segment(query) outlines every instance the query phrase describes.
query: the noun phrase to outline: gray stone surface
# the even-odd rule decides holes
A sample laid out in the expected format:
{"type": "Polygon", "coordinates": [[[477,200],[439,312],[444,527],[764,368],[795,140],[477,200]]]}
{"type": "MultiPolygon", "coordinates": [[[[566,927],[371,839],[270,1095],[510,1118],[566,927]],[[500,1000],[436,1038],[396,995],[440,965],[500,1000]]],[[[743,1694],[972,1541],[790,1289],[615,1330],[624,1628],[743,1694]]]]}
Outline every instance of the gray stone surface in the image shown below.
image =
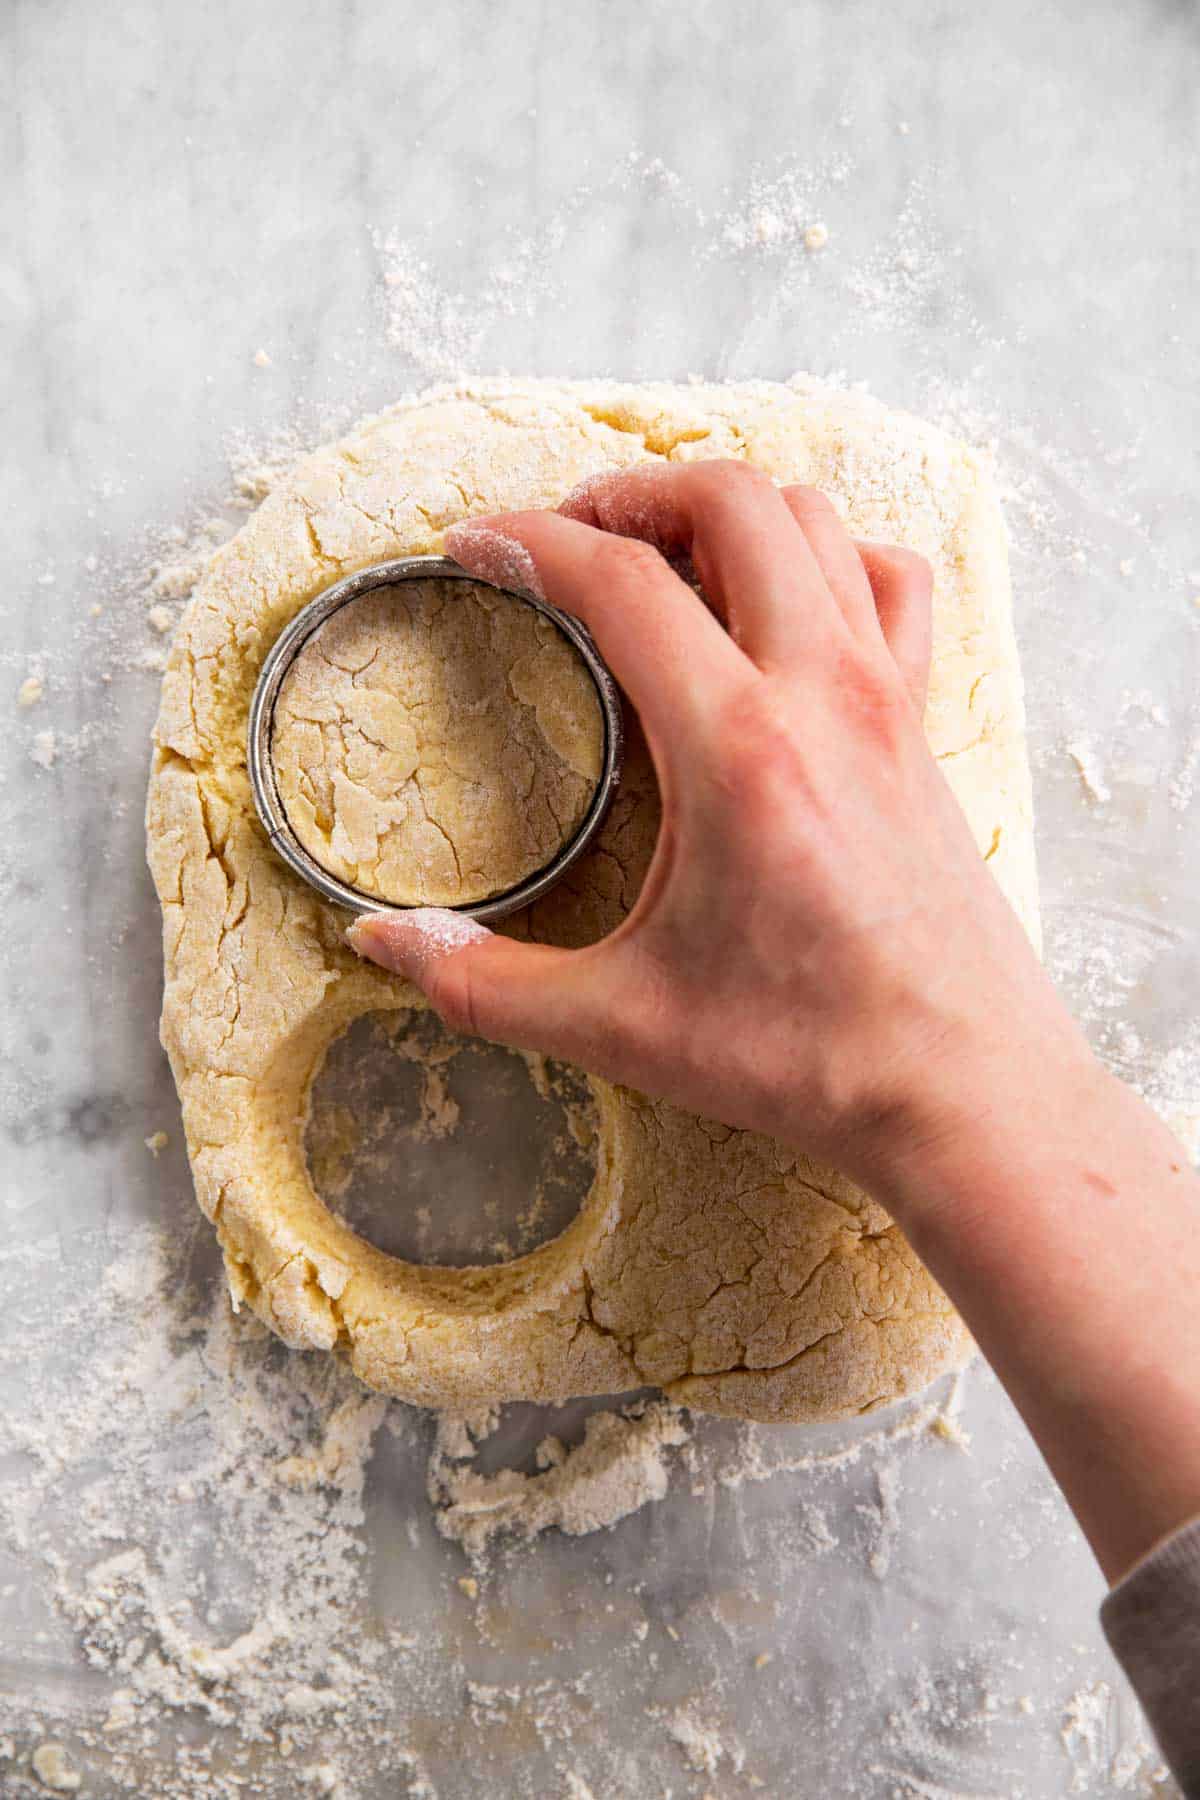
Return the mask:
{"type": "MultiPolygon", "coordinates": [[[[1178,1116],[1200,1105],[1196,918],[1200,686],[1195,214],[1200,17],[1184,0],[865,4],[366,4],[321,0],[192,6],[8,0],[0,25],[7,79],[0,133],[0,316],[4,377],[1,675],[10,699],[2,781],[5,1037],[0,1103],[10,1327],[29,1298],[19,1250],[36,1252],[44,1317],[150,1219],[186,1234],[193,1215],[171,1084],[156,1043],[159,921],[141,855],[141,803],[157,686],[144,575],[170,523],[213,510],[229,491],[229,451],[284,430],[313,435],[455,370],[655,377],[836,374],[993,444],[1007,492],[1031,718],[1049,957],[1102,1052],[1178,1116]],[[19,710],[16,689],[36,669],[45,697],[19,710]],[[819,219],[829,243],[806,251],[801,230],[819,219]],[[142,1141],[160,1128],[173,1139],[160,1159],[142,1141]]],[[[729,1488],[710,1479],[738,1434],[700,1420],[698,1473],[678,1470],[667,1498],[597,1539],[545,1538],[492,1578],[501,1629],[446,1598],[466,1565],[429,1527],[420,1424],[379,1440],[365,1528],[372,1616],[423,1636],[421,1698],[398,1675],[388,1730],[421,1739],[437,1795],[600,1795],[1023,1795],[1142,1792],[1155,1766],[1095,1622],[1101,1582],[1019,1423],[989,1377],[976,1370],[966,1386],[970,1456],[928,1434],[905,1448],[891,1499],[891,1456],[729,1488]],[[471,1720],[464,1682],[560,1686],[573,1737],[471,1720]],[[718,1726],[728,1752],[711,1772],[691,1768],[664,1722],[683,1701],[718,1726]]],[[[117,1680],[84,1664],[77,1633],[55,1617],[47,1569],[10,1537],[0,1544],[0,1701],[75,1746],[89,1796],[114,1794],[102,1748],[72,1739],[117,1680]]],[[[29,1385],[20,1328],[6,1334],[0,1394],[18,1417],[29,1385]]],[[[32,1723],[0,1747],[0,1787],[26,1792],[32,1723]]],[[[10,1521],[29,1467],[0,1433],[0,1500],[10,1521]]],[[[345,1791],[366,1800],[407,1790],[365,1754],[345,1791]]],[[[169,1749],[147,1750],[144,1793],[175,1793],[169,1749]]],[[[792,1457],[847,1434],[787,1432],[770,1443],[792,1457]]],[[[529,1447],[545,1427],[519,1414],[513,1442],[529,1447]]]]}

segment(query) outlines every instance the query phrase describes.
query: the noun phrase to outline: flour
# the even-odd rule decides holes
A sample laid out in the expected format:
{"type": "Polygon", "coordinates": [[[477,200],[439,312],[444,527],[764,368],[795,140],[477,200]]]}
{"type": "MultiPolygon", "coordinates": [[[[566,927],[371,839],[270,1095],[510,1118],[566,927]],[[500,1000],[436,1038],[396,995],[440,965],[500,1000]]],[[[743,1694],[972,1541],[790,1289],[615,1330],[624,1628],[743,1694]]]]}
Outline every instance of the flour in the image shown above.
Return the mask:
{"type": "Polygon", "coordinates": [[[900,1479],[898,1466],[893,1462],[881,1464],[877,1470],[878,1507],[874,1514],[877,1534],[868,1558],[868,1565],[873,1575],[882,1580],[887,1576],[900,1530],[900,1518],[898,1506],[900,1479]]]}
{"type": "Polygon", "coordinates": [[[36,733],[29,754],[30,760],[37,766],[47,771],[53,769],[58,757],[58,735],[50,728],[36,733]]]}
{"type": "Polygon", "coordinates": [[[1109,1737],[1109,1723],[1112,1695],[1108,1683],[1098,1683],[1078,1691],[1068,1702],[1060,1734],[1062,1742],[1074,1766],[1070,1792],[1083,1792],[1090,1785],[1089,1777],[1100,1769],[1107,1760],[1106,1749],[1109,1737]]]}
{"type": "Polygon", "coordinates": [[[709,1775],[716,1774],[727,1754],[726,1746],[715,1726],[705,1721],[691,1708],[685,1706],[676,1710],[667,1721],[667,1734],[679,1748],[691,1769],[698,1773],[709,1775]]]}
{"type": "Polygon", "coordinates": [[[1112,792],[1101,770],[1095,745],[1085,739],[1077,739],[1065,744],[1065,751],[1077,768],[1085,792],[1089,799],[1098,805],[1106,805],[1112,798],[1112,792]]]}
{"type": "Polygon", "coordinates": [[[526,1541],[553,1527],[575,1537],[611,1526],[648,1503],[664,1498],[670,1473],[667,1453],[686,1443],[691,1432],[682,1411],[665,1403],[650,1403],[623,1413],[593,1413],[587,1421],[583,1441],[569,1450],[555,1437],[546,1437],[535,1451],[539,1472],[530,1476],[507,1468],[489,1477],[471,1466],[486,1433],[463,1432],[452,1416],[443,1421],[429,1469],[428,1491],[437,1511],[438,1529],[477,1558],[506,1535],[526,1541]]]}
{"type": "MultiPolygon", "coordinates": [[[[460,949],[486,941],[493,934],[479,922],[458,912],[443,907],[424,906],[409,908],[403,915],[406,963],[415,976],[430,962],[460,949]]],[[[369,920],[361,920],[347,930],[347,938],[357,950],[361,941],[373,935],[369,920]]]]}
{"type": "MultiPolygon", "coordinates": [[[[28,1403],[0,1417],[0,1451],[28,1462],[23,1484],[0,1486],[0,1531],[54,1600],[94,1672],[107,1678],[108,1699],[99,1718],[70,1721],[83,1752],[99,1746],[117,1792],[143,1795],[143,1757],[151,1756],[157,1800],[199,1793],[223,1796],[259,1762],[255,1744],[284,1737],[296,1753],[318,1747],[355,1761],[361,1732],[378,1767],[405,1767],[405,1747],[374,1738],[370,1723],[395,1679],[396,1653],[384,1635],[363,1634],[365,1589],[360,1540],[366,1460],[386,1406],[335,1365],[281,1357],[262,1327],[233,1315],[210,1282],[202,1307],[183,1279],[189,1246],[142,1226],[106,1264],[93,1291],[49,1307],[37,1298],[49,1266],[38,1248],[7,1253],[7,1276],[19,1277],[23,1301],[10,1310],[0,1351],[0,1374],[27,1359],[32,1373],[28,1403]],[[201,1786],[156,1753],[185,1713],[207,1719],[215,1735],[201,1786]]],[[[26,1732],[49,1697],[9,1696],[0,1687],[0,1719],[10,1731],[26,1732]]],[[[256,1790],[281,1799],[294,1791],[285,1762],[256,1790]]],[[[70,1770],[46,1749],[44,1770],[70,1770]]]]}

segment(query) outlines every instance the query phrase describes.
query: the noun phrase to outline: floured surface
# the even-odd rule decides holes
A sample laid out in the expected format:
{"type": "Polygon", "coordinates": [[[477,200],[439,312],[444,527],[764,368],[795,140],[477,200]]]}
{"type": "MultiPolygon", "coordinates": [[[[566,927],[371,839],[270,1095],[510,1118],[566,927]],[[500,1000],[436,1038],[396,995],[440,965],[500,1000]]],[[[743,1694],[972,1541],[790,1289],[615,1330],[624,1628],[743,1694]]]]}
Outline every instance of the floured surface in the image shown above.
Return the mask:
{"type": "Polygon", "coordinates": [[[13,1300],[0,1324],[0,1470],[21,1472],[0,1482],[0,1582],[20,1568],[25,1583],[0,1662],[0,1774],[31,1780],[34,1762],[79,1778],[90,1800],[291,1800],[312,1793],[341,1800],[469,1800],[479,1792],[654,1797],[696,1772],[743,1778],[746,1793],[788,1791],[796,1725],[849,1766],[911,1772],[919,1793],[1000,1794],[994,1775],[1027,1739],[1046,1778],[1106,1779],[1118,1756],[1136,1795],[1157,1765],[1110,1685],[1076,1654],[1058,1607],[1088,1566],[1079,1540],[1047,1536],[1051,1483],[1033,1453],[1005,1449],[1008,1406],[981,1373],[968,1379],[975,1442],[964,1455],[957,1383],[874,1422],[787,1432],[699,1420],[656,1400],[608,1410],[519,1408],[432,1421],[366,1391],[336,1359],[289,1354],[253,1317],[231,1315],[202,1249],[182,1227],[183,1186],[172,1226],[79,1237],[75,1255],[92,1276],[68,1302],[52,1298],[53,1250],[10,1251],[0,1265],[13,1300]],[[1001,1483],[1014,1497],[969,1550],[943,1545],[940,1593],[975,1582],[980,1612],[965,1638],[952,1605],[926,1619],[911,1599],[928,1514],[972,1505],[1001,1483]],[[1037,1586],[1048,1613],[1039,1645],[1014,1642],[1002,1577],[1015,1565],[1037,1586]],[[835,1685],[812,1647],[853,1640],[855,1666],[835,1685]],[[57,1684],[78,1654],[87,1672],[71,1705],[57,1684]],[[1050,1689],[1039,1670],[1048,1651],[1062,1669],[1050,1689]]]}
{"type": "Polygon", "coordinates": [[[273,710],[272,753],[280,796],[292,828],[312,857],[344,883],[376,899],[402,905],[459,906],[506,892],[548,864],[576,833],[595,793],[603,756],[603,723],[596,690],[582,658],[554,624],[531,608],[479,585],[445,581],[407,583],[369,593],[343,607],[303,648],[286,675],[273,710]]]}
{"type": "MultiPolygon", "coordinates": [[[[146,820],[149,860],[164,911],[164,1036],[183,1105],[198,1200],[215,1224],[236,1302],[247,1304],[293,1347],[345,1349],[365,1382],[420,1403],[468,1408],[503,1399],[549,1400],[654,1385],[678,1401],[718,1413],[780,1421],[846,1416],[890,1403],[958,1364],[969,1352],[964,1330],[941,1293],[878,1205],[835,1172],[753,1134],[730,1129],[596,1080],[597,1178],[575,1221],[553,1242],[495,1270],[416,1269],[358,1238],[314,1193],[298,1125],[327,1046],[359,1015],[420,1010],[420,995],[361,961],[343,945],[340,916],[298,881],[265,845],[250,803],[244,757],[246,713],[264,650],[314,593],[363,564],[440,549],[445,530],[464,516],[555,504],[588,475],[642,463],[744,457],[780,482],[808,481],[828,492],[855,534],[891,538],[927,555],[935,573],[934,645],[926,730],[988,863],[1036,938],[1036,888],[1022,693],[1011,619],[1004,527],[986,462],[948,435],[861,395],[798,378],[789,385],[629,385],[609,382],[471,382],[398,405],[300,460],[235,537],[215,554],[181,623],[165,673],[146,820]]],[[[535,939],[574,946],[603,936],[627,915],[641,884],[658,828],[658,795],[646,752],[635,740],[617,801],[571,878],[506,928],[535,939]]],[[[330,737],[359,773],[356,735],[344,730],[359,674],[381,667],[376,652],[386,600],[373,601],[355,640],[333,648],[347,688],[333,693],[298,669],[277,760],[323,769],[330,737]]],[[[326,810],[331,850],[352,850],[348,867],[377,866],[376,796],[364,864],[317,780],[289,799],[326,810]]],[[[563,737],[564,703],[527,657],[518,681],[545,735],[563,737]]],[[[412,720],[375,719],[369,735],[394,744],[398,780],[418,754],[412,720]]],[[[394,685],[401,665],[383,665],[381,680],[394,685]]]]}
{"type": "MultiPolygon", "coordinates": [[[[218,1328],[221,1270],[192,1196],[173,1087],[156,1045],[158,908],[142,871],[141,791],[168,635],[205,564],[300,453],[401,392],[466,369],[845,373],[995,454],[1014,542],[1018,625],[1028,683],[1049,963],[1110,1063],[1179,1118],[1200,1099],[1196,938],[1200,589],[1187,275],[1173,231],[1193,184],[1191,15],[1141,1],[976,10],[954,26],[884,8],[856,35],[836,5],[777,10],[770,32],[748,33],[735,9],[642,9],[565,11],[543,32],[446,4],[407,36],[322,6],[267,10],[257,37],[178,10],[169,42],[145,0],[128,0],[101,107],[78,83],[86,44],[53,9],[26,9],[12,65],[29,221],[50,220],[23,260],[17,307],[32,325],[12,363],[7,601],[6,873],[4,1126],[0,1349],[0,1791],[45,1800],[29,1760],[41,1744],[65,1747],[88,1800],[311,1800],[480,1800],[753,1800],[756,1795],[1142,1800],[1166,1795],[1094,1616],[1101,1583],[1020,1424],[978,1367],[967,1376],[955,1444],[933,1427],[891,1445],[872,1440],[912,1407],[857,1427],[753,1430],[693,1417],[691,1443],[668,1452],[665,1498],[588,1537],[550,1530],[479,1571],[438,1530],[424,1489],[433,1431],[411,1408],[391,1407],[372,1440],[358,1504],[358,1438],[337,1487],[281,1488],[272,1466],[294,1457],[340,1466],[322,1447],[349,1385],[322,1358],[284,1353],[246,1314],[218,1328]],[[137,1605],[109,1617],[106,1652],[58,1594],[129,1549],[162,1575],[154,1618],[180,1627],[171,1644],[225,1650],[273,1608],[286,1629],[215,1688],[234,1719],[151,1701],[106,1733],[131,1673],[165,1655],[137,1605]],[[489,127],[515,158],[490,168],[464,91],[489,95],[489,127]],[[1091,800],[1063,746],[1083,741],[1111,798],[1091,800]],[[293,1746],[291,1722],[325,1678],[339,1695],[293,1746]],[[151,144],[157,178],[131,208],[125,175],[151,144]],[[895,1529],[885,1528],[877,1470],[896,1458],[895,1529]],[[873,1441],[832,1469],[812,1466],[861,1431],[873,1441]],[[333,1639],[316,1603],[324,1592],[343,1622],[333,1639]],[[803,231],[822,219],[829,242],[810,255],[803,231]],[[43,697],[22,709],[17,691],[35,674],[43,697]],[[287,58],[258,54],[272,25],[287,58]],[[330,107],[332,76],[356,105],[330,107]],[[692,79],[661,80],[672,55],[692,79]]],[[[587,1410],[510,1407],[463,1467],[531,1475],[544,1438],[579,1443],[587,1410]]]]}

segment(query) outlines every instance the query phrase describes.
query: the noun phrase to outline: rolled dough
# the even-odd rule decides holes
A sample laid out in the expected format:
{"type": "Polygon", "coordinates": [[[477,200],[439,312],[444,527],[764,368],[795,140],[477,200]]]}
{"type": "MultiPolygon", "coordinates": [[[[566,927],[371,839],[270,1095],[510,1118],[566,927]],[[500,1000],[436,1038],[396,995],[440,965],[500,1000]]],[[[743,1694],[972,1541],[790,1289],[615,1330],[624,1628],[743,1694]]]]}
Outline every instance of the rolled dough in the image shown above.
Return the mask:
{"type": "MultiPolygon", "coordinates": [[[[344,917],[291,875],[265,842],[250,800],[244,754],[247,709],[262,656],[294,612],[332,582],[367,563],[441,548],[444,529],[468,514],[555,504],[585,476],[651,459],[742,456],[778,479],[822,487],[858,535],[907,543],[935,565],[935,640],[926,730],[996,876],[1032,932],[1037,932],[1030,792],[1002,521],[985,462],[935,429],[858,395],[800,380],[726,387],[493,381],[430,393],[366,421],[351,437],[304,458],[211,563],[182,621],[164,680],[148,806],[148,851],[164,914],[164,1038],[179,1089],[198,1200],[219,1234],[235,1304],[247,1304],[291,1345],[342,1349],[366,1383],[418,1403],[465,1408],[508,1398],[548,1400],[654,1384],[696,1408],[770,1421],[832,1418],[888,1404],[965,1359],[970,1345],[959,1319],[884,1210],[845,1179],[780,1145],[594,1080],[599,1125],[596,1181],[576,1220],[557,1238],[510,1264],[466,1270],[408,1265],[377,1251],[331,1215],[310,1184],[302,1147],[310,1086],[331,1040],[364,1011],[419,1008],[416,991],[355,958],[343,944],[344,917]]],[[[647,864],[659,819],[653,773],[634,739],[619,795],[596,842],[562,885],[504,929],[558,944],[584,944],[612,929],[629,910],[647,864]]]]}
{"type": "Polygon", "coordinates": [[[593,680],[575,648],[553,622],[522,602],[477,584],[430,580],[375,590],[342,607],[305,645],[282,683],[274,711],[272,751],[279,793],[293,830],[310,854],[341,881],[377,899],[404,905],[462,905],[503,893],[544,867],[577,831],[596,789],[603,755],[603,721],[593,680]]]}

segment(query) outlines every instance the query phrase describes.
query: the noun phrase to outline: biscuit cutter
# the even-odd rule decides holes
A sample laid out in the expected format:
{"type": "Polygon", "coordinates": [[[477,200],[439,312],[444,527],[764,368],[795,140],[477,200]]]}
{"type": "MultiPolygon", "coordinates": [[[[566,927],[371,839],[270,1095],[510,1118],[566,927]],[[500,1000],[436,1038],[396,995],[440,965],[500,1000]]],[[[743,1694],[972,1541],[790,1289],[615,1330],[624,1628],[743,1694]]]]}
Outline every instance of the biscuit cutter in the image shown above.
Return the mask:
{"type": "Polygon", "coordinates": [[[414,580],[439,580],[492,588],[526,604],[551,621],[578,652],[592,680],[600,704],[604,739],[601,771],[589,808],[575,833],[549,863],[512,888],[483,900],[450,909],[481,922],[504,917],[532,903],[555,885],[592,842],[604,818],[620,778],[624,741],[620,690],[588,631],[580,622],[527,589],[479,580],[451,558],[434,555],[414,555],[365,567],[329,587],[296,614],[274,642],[262,666],[250,705],[247,742],[247,767],[255,809],[276,853],[324,898],[359,915],[410,910],[406,905],[386,903],[337,879],[303,847],[290,824],[278,790],[272,748],[275,705],[283,680],[304,645],[336,612],[372,590],[414,580]]]}

